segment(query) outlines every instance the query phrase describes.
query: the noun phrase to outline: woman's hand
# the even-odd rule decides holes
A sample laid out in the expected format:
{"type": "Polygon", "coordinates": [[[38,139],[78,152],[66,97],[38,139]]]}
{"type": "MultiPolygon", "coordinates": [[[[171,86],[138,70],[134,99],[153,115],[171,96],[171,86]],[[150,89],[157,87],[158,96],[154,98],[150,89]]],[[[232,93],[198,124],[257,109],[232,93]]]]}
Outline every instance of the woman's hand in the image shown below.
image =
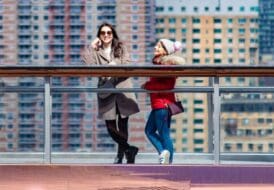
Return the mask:
{"type": "Polygon", "coordinates": [[[91,43],[92,44],[90,44],[93,49],[98,50],[102,43],[100,39],[98,38],[94,39],[91,43]]]}

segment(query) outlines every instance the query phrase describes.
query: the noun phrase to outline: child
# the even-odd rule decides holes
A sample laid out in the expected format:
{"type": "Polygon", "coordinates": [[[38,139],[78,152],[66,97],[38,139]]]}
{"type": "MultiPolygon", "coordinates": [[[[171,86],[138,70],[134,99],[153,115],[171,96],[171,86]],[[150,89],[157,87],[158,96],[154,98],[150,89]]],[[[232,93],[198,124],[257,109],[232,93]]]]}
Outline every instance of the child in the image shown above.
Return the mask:
{"type": "MultiPolygon", "coordinates": [[[[150,93],[151,105],[152,110],[149,116],[148,120],[146,124],[145,131],[146,136],[156,149],[159,155],[159,160],[160,164],[171,164],[173,160],[173,146],[172,141],[170,137],[170,128],[171,116],[168,111],[167,106],[170,102],[175,102],[175,96],[173,92],[156,92],[156,93],[150,93]]],[[[174,55],[174,53],[182,49],[182,44],[179,42],[174,42],[167,39],[162,39],[156,44],[154,53],[153,64],[162,65],[167,65],[184,64],[185,60],[181,57],[174,55]]],[[[156,91],[165,90],[170,90],[174,88],[176,80],[176,77],[161,77],[157,78],[153,77],[150,80],[143,84],[142,88],[149,90],[158,90],[156,91]]]]}

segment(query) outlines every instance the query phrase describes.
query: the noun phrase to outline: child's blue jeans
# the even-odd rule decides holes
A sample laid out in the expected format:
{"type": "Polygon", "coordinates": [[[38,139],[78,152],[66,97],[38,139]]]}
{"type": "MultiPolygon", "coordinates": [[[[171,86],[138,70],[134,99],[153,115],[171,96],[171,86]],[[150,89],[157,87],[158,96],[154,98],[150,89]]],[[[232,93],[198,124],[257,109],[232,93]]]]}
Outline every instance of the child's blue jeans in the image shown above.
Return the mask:
{"type": "Polygon", "coordinates": [[[170,158],[169,162],[172,163],[173,159],[173,145],[172,141],[170,137],[170,127],[171,117],[167,109],[154,109],[156,110],[152,110],[147,121],[145,129],[145,133],[147,137],[154,146],[158,152],[159,154],[164,150],[168,150],[170,153],[170,158]]]}

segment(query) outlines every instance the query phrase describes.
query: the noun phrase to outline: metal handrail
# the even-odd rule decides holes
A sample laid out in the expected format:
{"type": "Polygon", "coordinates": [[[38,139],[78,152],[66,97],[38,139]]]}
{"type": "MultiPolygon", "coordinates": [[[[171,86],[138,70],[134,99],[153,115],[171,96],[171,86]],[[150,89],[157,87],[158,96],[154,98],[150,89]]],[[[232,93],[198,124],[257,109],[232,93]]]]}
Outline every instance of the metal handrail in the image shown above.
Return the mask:
{"type": "Polygon", "coordinates": [[[135,76],[143,77],[148,76],[173,76],[196,77],[269,77],[274,76],[274,65],[165,65],[137,64],[128,64],[126,65],[115,66],[93,65],[77,65],[57,66],[53,65],[47,66],[32,65],[8,66],[4,65],[0,65],[0,77],[24,77],[28,76],[39,77],[68,76],[91,76],[95,77],[102,76],[128,76],[126,77],[135,76]]]}

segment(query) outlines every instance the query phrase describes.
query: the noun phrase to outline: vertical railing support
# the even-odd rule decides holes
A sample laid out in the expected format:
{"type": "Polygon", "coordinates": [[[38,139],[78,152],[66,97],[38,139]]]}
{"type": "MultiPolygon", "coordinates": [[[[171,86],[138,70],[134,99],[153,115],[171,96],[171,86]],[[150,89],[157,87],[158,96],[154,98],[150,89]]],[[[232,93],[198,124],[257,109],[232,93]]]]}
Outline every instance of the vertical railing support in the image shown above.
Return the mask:
{"type": "Polygon", "coordinates": [[[214,161],[217,166],[220,162],[220,96],[219,81],[219,77],[214,77],[213,84],[213,91],[214,89],[213,96],[213,125],[214,133],[213,137],[214,153],[214,161]]]}
{"type": "Polygon", "coordinates": [[[44,92],[44,118],[45,132],[44,151],[44,163],[49,164],[51,163],[51,120],[52,102],[50,88],[50,77],[45,77],[44,92]]]}

